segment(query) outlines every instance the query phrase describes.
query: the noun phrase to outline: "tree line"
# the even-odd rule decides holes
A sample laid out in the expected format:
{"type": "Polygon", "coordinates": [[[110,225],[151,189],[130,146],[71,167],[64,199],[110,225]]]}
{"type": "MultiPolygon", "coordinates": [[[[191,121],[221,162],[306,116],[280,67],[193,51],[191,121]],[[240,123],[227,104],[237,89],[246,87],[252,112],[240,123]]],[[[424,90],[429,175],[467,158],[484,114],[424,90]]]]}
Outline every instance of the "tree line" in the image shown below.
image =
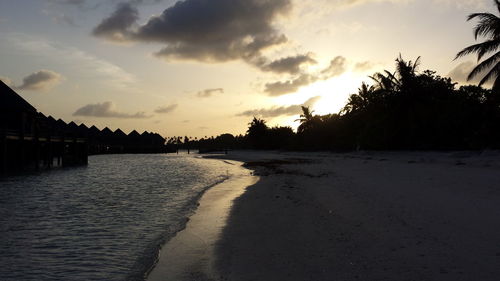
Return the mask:
{"type": "Polygon", "coordinates": [[[418,72],[419,58],[414,62],[399,57],[396,61],[396,68],[394,72],[387,71],[376,73],[369,77],[374,81],[373,85],[363,83],[355,94],[351,95],[342,110],[336,114],[316,115],[309,107],[303,106],[299,120],[300,124],[296,132],[290,127],[283,126],[269,127],[264,119],[254,117],[249,124],[245,135],[236,136],[225,134],[216,137],[191,140],[186,137],[181,147],[189,146],[204,150],[233,148],[264,149],[316,150],[332,150],[336,151],[366,149],[375,150],[435,150],[492,149],[500,148],[500,92],[472,85],[458,87],[450,78],[440,76],[430,70],[418,72]]]}
{"type": "MultiPolygon", "coordinates": [[[[308,107],[302,106],[303,112],[298,120],[300,124],[296,133],[289,127],[269,127],[264,120],[256,117],[250,122],[245,135],[234,136],[227,134],[216,137],[191,140],[186,137],[184,142],[177,138],[169,144],[197,147],[203,150],[230,148],[313,150],[356,150],[360,149],[383,150],[441,150],[500,149],[500,18],[492,13],[472,13],[466,20],[479,20],[473,30],[475,39],[484,37],[485,41],[466,47],[456,55],[456,59],[473,53],[477,55],[478,64],[468,76],[468,81],[483,74],[478,86],[472,85],[458,87],[450,78],[439,76],[432,70],[418,71],[420,57],[413,61],[406,61],[400,56],[396,60],[396,68],[393,72],[385,70],[371,76],[372,84],[363,83],[356,93],[352,94],[341,111],[335,114],[317,115],[308,107]],[[481,86],[492,81],[492,89],[486,89],[481,86]]],[[[494,0],[497,9],[500,13],[500,0],[494,0]]]]}

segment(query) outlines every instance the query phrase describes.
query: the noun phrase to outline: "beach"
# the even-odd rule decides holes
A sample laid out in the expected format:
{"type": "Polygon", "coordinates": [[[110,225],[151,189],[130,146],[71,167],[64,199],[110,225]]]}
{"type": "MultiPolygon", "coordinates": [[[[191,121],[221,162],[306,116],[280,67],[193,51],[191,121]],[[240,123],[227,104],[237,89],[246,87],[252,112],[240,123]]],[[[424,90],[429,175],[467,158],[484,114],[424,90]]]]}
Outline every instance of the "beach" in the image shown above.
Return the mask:
{"type": "Polygon", "coordinates": [[[211,256],[212,274],[207,280],[497,280],[500,275],[500,190],[500,154],[496,152],[363,152],[339,154],[323,153],[234,152],[225,155],[211,156],[246,162],[246,166],[259,179],[233,202],[223,227],[217,237],[212,237],[214,250],[211,256]]]}

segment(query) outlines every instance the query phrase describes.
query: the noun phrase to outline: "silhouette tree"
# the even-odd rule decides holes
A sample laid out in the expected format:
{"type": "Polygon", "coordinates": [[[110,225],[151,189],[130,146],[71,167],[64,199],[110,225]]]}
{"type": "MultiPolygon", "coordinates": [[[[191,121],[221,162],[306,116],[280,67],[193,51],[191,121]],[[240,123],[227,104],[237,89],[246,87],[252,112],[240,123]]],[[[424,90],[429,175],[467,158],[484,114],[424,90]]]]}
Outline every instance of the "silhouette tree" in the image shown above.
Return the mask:
{"type": "Polygon", "coordinates": [[[301,106],[303,112],[300,116],[300,118],[295,120],[300,122],[300,124],[296,131],[299,133],[304,133],[304,132],[313,128],[321,123],[321,118],[318,116],[313,114],[314,111],[311,111],[309,107],[305,106],[301,106]]]}
{"type": "Polygon", "coordinates": [[[267,134],[269,129],[267,125],[265,120],[254,117],[252,121],[248,124],[250,126],[249,127],[247,131],[247,137],[251,145],[252,146],[256,148],[265,148],[266,146],[266,142],[267,134]]]}
{"type": "MultiPolygon", "coordinates": [[[[477,18],[479,21],[473,29],[475,38],[476,41],[479,37],[485,37],[486,41],[467,47],[458,53],[455,59],[474,53],[477,54],[478,63],[487,55],[494,52],[496,52],[489,57],[481,62],[472,70],[467,79],[469,81],[485,71],[489,71],[480,81],[479,86],[494,79],[493,91],[496,92],[500,91],[500,51],[496,51],[500,48],[500,18],[494,14],[488,13],[474,13],[469,15],[467,21],[477,18]]],[[[500,0],[495,0],[495,3],[499,12],[500,12],[500,0]]]]}

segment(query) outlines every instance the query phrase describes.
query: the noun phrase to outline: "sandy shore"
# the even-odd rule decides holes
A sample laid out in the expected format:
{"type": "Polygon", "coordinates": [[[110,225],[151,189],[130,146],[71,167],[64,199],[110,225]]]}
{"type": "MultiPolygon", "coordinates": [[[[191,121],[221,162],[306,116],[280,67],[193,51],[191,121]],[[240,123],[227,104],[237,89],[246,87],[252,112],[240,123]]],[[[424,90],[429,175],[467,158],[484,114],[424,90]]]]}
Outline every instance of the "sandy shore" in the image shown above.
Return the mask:
{"type": "Polygon", "coordinates": [[[195,215],[190,220],[186,228],[162,248],[160,261],[147,280],[312,280],[398,280],[500,280],[500,152],[475,153],[391,152],[335,154],[321,153],[236,152],[211,157],[244,161],[257,177],[245,175],[236,177],[206,192],[195,215]]]}
{"type": "Polygon", "coordinates": [[[249,162],[261,179],[234,202],[227,224],[224,228],[215,248],[217,280],[458,280],[500,280],[500,154],[495,152],[481,153],[357,153],[347,154],[257,153],[234,152],[224,157],[249,162]]]}
{"type": "Polygon", "coordinates": [[[225,181],[212,187],[204,193],[199,202],[199,205],[195,213],[190,217],[185,229],[181,231],[161,248],[159,255],[159,259],[156,265],[147,277],[147,281],[194,280],[213,280],[218,278],[217,270],[215,268],[215,243],[220,239],[222,230],[226,224],[227,218],[233,202],[235,198],[239,197],[244,192],[246,187],[255,184],[259,178],[251,175],[250,171],[241,168],[242,162],[224,160],[228,164],[227,173],[230,177],[225,181]]]}

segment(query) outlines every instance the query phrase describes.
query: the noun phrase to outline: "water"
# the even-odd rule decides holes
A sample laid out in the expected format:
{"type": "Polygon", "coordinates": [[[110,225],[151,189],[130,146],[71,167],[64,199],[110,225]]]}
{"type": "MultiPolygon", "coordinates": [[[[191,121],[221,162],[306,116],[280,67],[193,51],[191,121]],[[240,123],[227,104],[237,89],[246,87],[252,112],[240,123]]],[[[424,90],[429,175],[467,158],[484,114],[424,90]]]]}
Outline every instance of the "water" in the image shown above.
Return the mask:
{"type": "Polygon", "coordinates": [[[160,246],[185,226],[188,216],[195,210],[197,201],[204,190],[230,177],[234,166],[220,160],[202,159],[188,155],[104,155],[90,157],[88,166],[75,168],[47,171],[34,175],[16,176],[0,179],[0,280],[143,280],[144,274],[154,263],[160,246]]]}

